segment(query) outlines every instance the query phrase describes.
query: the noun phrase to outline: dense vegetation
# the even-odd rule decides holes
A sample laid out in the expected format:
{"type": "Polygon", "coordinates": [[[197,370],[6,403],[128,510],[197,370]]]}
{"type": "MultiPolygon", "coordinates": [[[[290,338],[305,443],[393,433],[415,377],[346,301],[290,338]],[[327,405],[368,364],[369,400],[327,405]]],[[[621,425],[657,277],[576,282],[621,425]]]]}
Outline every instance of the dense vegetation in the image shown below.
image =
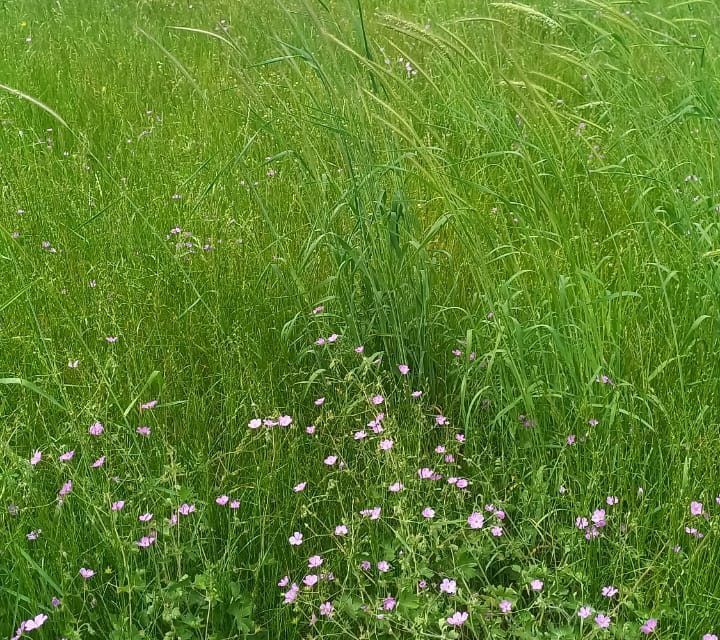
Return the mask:
{"type": "Polygon", "coordinates": [[[717,4],[707,0],[673,2],[394,0],[374,6],[364,0],[220,1],[0,0],[0,433],[4,462],[0,477],[0,633],[44,638],[134,640],[145,638],[661,638],[717,640],[720,630],[719,321],[720,307],[720,72],[717,4]]]}

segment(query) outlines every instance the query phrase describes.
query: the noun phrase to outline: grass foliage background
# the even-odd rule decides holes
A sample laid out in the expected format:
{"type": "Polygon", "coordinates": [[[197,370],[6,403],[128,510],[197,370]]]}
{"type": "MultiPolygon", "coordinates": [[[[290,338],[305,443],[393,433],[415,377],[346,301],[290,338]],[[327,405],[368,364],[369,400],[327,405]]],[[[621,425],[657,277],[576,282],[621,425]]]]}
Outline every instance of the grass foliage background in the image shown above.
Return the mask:
{"type": "MultiPolygon", "coordinates": [[[[280,604],[274,585],[291,555],[286,542],[300,509],[289,488],[297,479],[322,475],[306,441],[276,433],[261,442],[245,439],[248,418],[287,411],[301,426],[313,420],[312,398],[333,395],[336,425],[355,416],[344,368],[323,361],[311,343],[336,330],[347,347],[365,343],[368,354],[383,351],[387,370],[406,361],[431,405],[441,408],[467,436],[468,476],[516,499],[521,516],[537,524],[537,539],[553,566],[572,567],[590,592],[613,578],[642,588],[644,602],[675,611],[664,637],[693,638],[717,623],[719,545],[710,533],[680,561],[670,549],[680,542],[690,499],[714,500],[718,485],[719,164],[718,7],[714,2],[560,0],[519,3],[447,0],[232,2],[142,2],[6,0],[0,3],[0,239],[0,430],[4,463],[0,473],[0,622],[9,630],[60,591],[82,604],[62,614],[86,638],[89,624],[101,637],[160,637],[167,631],[158,602],[187,576],[213,581],[196,592],[238,593],[260,635],[293,637],[292,614],[280,604]],[[230,522],[210,509],[187,540],[146,559],[126,552],[99,499],[116,491],[111,475],[152,504],[193,499],[209,503],[230,485],[243,503],[242,518],[230,522]],[[120,426],[105,442],[113,473],[81,480],[60,514],[52,505],[62,472],[32,476],[26,461],[34,448],[73,449],[95,419],[120,426]],[[573,518],[611,492],[639,502],[622,543],[591,548],[573,541],[573,518]],[[136,402],[160,396],[148,443],[134,437],[136,402]],[[580,455],[566,455],[565,437],[594,417],[601,421],[580,455]],[[105,589],[91,594],[78,582],[77,567],[89,565],[110,570],[105,589]],[[190,253],[165,237],[176,224],[215,250],[190,253]],[[453,359],[452,348],[478,352],[474,363],[453,359]],[[30,549],[24,533],[39,526],[45,535],[30,549]],[[133,620],[152,604],[157,609],[150,624],[133,620]],[[5,504],[23,501],[20,517],[8,517],[5,504]],[[522,429],[517,415],[533,416],[538,428],[522,429]],[[559,503],[558,486],[570,488],[573,503],[559,503]],[[325,304],[326,314],[309,316],[316,304],[325,304]],[[595,383],[605,373],[615,385],[595,383]]],[[[330,510],[364,495],[361,479],[324,498],[330,510]]],[[[421,451],[426,425],[407,407],[403,431],[421,451]]],[[[240,637],[241,632],[208,625],[194,637],[240,637]]],[[[386,396],[397,385],[387,373],[386,396]]]]}

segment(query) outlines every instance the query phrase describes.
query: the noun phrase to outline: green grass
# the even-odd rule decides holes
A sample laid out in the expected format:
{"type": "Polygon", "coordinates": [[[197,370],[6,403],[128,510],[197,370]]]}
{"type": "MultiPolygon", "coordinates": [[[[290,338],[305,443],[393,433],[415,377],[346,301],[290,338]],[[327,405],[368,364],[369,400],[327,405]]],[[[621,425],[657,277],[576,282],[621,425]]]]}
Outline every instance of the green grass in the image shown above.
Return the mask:
{"type": "Polygon", "coordinates": [[[0,376],[0,631],[10,637],[21,621],[45,611],[50,617],[36,638],[512,638],[639,637],[642,621],[657,617],[659,638],[697,639],[720,628],[719,398],[720,100],[720,9],[711,1],[670,2],[395,0],[375,6],[362,0],[150,2],[0,0],[0,376]],[[336,576],[287,606],[276,583],[284,574],[299,583],[315,553],[336,576]],[[389,452],[351,436],[375,415],[369,397],[384,394],[389,452]],[[503,538],[468,529],[465,518],[491,501],[507,512],[503,538]],[[574,523],[618,495],[600,539],[587,542],[574,523]],[[422,466],[471,480],[467,492],[416,478],[422,466]],[[575,615],[583,603],[613,616],[609,632],[575,615]],[[144,551],[133,543],[149,529],[136,516],[154,512],[159,540],[144,551]],[[292,429],[247,429],[249,419],[293,415],[292,429]],[[362,559],[392,561],[388,575],[358,569],[362,559]],[[333,617],[312,626],[309,618],[325,600],[335,604],[333,617]],[[197,510],[170,528],[166,518],[184,502],[197,510]],[[388,595],[399,601],[383,620],[371,614],[388,595]],[[441,443],[456,455],[457,465],[444,465],[433,449],[441,443]],[[471,614],[456,632],[443,621],[456,610],[471,614]],[[456,596],[437,593],[443,576],[459,581],[456,596]],[[214,503],[221,493],[241,500],[237,512],[214,503]],[[381,520],[365,522],[357,512],[382,505],[381,520]],[[56,491],[71,478],[75,489],[59,507],[56,491]],[[538,576],[546,583],[541,595],[528,594],[527,583],[538,576]],[[351,531],[342,541],[328,534],[343,521],[351,531]],[[692,500],[702,501],[708,518],[690,516],[692,500]],[[313,341],[336,332],[339,343],[319,348],[313,341]],[[611,583],[621,590],[611,603],[599,595],[611,583]],[[107,429],[99,439],[86,432],[97,419],[107,429]],[[303,547],[287,545],[293,531],[305,533],[303,547]],[[330,454],[339,455],[346,469],[323,465],[330,454]],[[156,397],[159,406],[141,414],[137,405],[156,397]],[[77,575],[81,566],[98,571],[87,583],[77,575]],[[438,412],[450,417],[450,427],[433,427],[438,412]],[[513,602],[513,614],[499,614],[501,599],[513,602]],[[395,480],[407,485],[400,495],[386,492],[395,480]],[[437,511],[432,522],[419,516],[426,505],[437,511]],[[148,439],[134,433],[140,423],[152,428],[148,439]],[[109,511],[118,498],[128,501],[124,512],[109,511]],[[77,455],[66,464],[56,458],[71,448],[77,455]],[[27,461],[37,448],[44,456],[35,467],[27,461]],[[397,363],[411,366],[407,379],[397,374],[397,363]],[[89,467],[102,454],[105,467],[89,467]]]}

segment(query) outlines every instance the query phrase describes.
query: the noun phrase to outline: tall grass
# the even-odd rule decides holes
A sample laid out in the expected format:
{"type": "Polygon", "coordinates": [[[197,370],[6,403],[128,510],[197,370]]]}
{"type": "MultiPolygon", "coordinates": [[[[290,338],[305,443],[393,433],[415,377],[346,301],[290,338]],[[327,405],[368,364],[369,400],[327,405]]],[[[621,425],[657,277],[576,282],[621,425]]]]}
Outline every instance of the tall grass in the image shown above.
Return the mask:
{"type": "Polygon", "coordinates": [[[639,617],[659,616],[663,638],[697,638],[720,627],[717,529],[718,459],[718,215],[718,7],[707,1],[614,3],[586,0],[491,2],[394,0],[378,8],[361,0],[258,2],[56,3],[10,0],[0,5],[0,138],[2,187],[0,217],[0,420],[5,464],[0,475],[0,629],[11,632],[33,614],[50,611],[53,637],[158,637],[581,637],[605,632],[578,620],[574,610],[609,584],[623,585],[613,616],[615,637],[639,637],[639,617]],[[275,584],[286,572],[305,570],[287,537],[302,527],[329,554],[326,530],[381,502],[389,519],[378,529],[361,523],[336,553],[336,616],[314,627],[307,622],[318,601],[285,606],[275,584]],[[438,438],[427,424],[439,413],[467,437],[458,474],[474,483],[465,499],[419,485],[394,508],[386,487],[428,465],[438,438]],[[478,546],[455,526],[486,500],[504,505],[515,529],[503,547],[478,546]],[[456,631],[437,621],[453,613],[416,590],[416,581],[446,574],[464,577],[463,604],[472,622],[456,631]],[[351,434],[372,418],[369,397],[386,395],[392,456],[357,448],[351,434]],[[199,509],[175,528],[158,523],[159,543],[146,551],[132,545],[143,510],[165,517],[184,502],[199,509]],[[588,544],[573,524],[613,495],[621,497],[611,534],[588,544]],[[391,556],[401,572],[368,586],[357,562],[391,556]],[[399,594],[400,612],[360,623],[362,609],[382,592],[399,594]],[[547,604],[519,604],[528,566],[545,577],[547,604]],[[247,430],[250,418],[292,414],[296,430],[247,430]],[[420,508],[443,509],[443,521],[424,536],[420,508]],[[504,597],[520,608],[513,623],[491,617],[504,597]],[[237,514],[214,503],[221,493],[241,500],[237,514]],[[335,452],[348,469],[328,471],[321,460],[335,452]],[[56,490],[72,477],[74,491],[58,508],[56,490]],[[127,496],[132,515],[108,511],[118,496],[127,496]],[[103,441],[86,434],[96,419],[107,426],[103,441]],[[702,501],[708,519],[690,517],[690,501],[702,501]],[[338,344],[319,348],[315,340],[340,333],[338,344]],[[301,429],[314,421],[322,437],[305,437],[301,429]],[[71,467],[56,460],[69,449],[77,450],[71,467]],[[156,409],[139,413],[139,403],[158,397],[156,409]],[[98,571],[91,582],[78,577],[80,566],[98,571]],[[35,448],[44,451],[44,462],[27,463],[35,448]],[[397,363],[410,365],[409,379],[397,375],[397,363]],[[88,467],[100,455],[108,456],[105,468],[88,467]],[[141,423],[152,429],[148,439],[134,432],[141,423]],[[290,490],[307,480],[307,494],[290,490]]]}

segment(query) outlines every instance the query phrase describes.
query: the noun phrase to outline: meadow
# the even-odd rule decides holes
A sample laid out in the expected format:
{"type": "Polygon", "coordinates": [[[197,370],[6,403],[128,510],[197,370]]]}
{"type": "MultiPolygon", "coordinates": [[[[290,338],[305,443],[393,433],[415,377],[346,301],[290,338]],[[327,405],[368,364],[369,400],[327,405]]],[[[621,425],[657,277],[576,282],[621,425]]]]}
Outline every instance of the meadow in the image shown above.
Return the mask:
{"type": "Polygon", "coordinates": [[[720,344],[720,7],[711,0],[524,0],[386,0],[206,0],[0,0],[0,546],[0,636],[75,640],[345,638],[505,639],[642,638],[717,640],[720,633],[720,425],[718,348],[720,344]]]}

